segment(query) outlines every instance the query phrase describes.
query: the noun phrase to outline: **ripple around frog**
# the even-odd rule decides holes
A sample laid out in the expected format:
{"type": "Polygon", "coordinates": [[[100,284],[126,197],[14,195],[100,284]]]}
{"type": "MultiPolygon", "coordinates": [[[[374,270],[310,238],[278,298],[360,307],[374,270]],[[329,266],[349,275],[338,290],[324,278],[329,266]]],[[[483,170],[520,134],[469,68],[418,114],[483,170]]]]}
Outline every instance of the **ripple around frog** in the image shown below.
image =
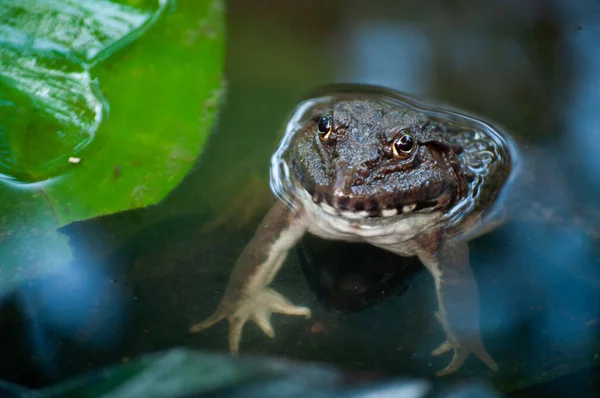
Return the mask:
{"type": "Polygon", "coordinates": [[[90,2],[61,0],[49,3],[36,0],[16,0],[0,3],[0,13],[6,17],[0,26],[0,62],[3,66],[0,77],[0,181],[21,185],[44,181],[68,171],[68,158],[80,156],[85,150],[87,158],[106,138],[100,127],[108,115],[108,104],[102,95],[97,81],[90,72],[91,68],[140,36],[157,20],[172,0],[156,0],[156,9],[142,10],[104,0],[90,2]]]}
{"type": "Polygon", "coordinates": [[[468,194],[445,214],[443,220],[451,236],[457,235],[460,230],[460,236],[469,237],[476,235],[488,225],[503,217],[505,209],[504,202],[509,199],[511,189],[522,174],[521,158],[517,146],[512,138],[501,128],[451,107],[436,105],[415,99],[402,93],[375,86],[348,84],[342,84],[321,88],[297,106],[285,129],[279,146],[271,160],[271,176],[270,185],[275,195],[294,211],[298,211],[302,206],[297,200],[301,186],[291,175],[288,166],[291,145],[300,126],[308,119],[314,117],[312,111],[319,108],[325,108],[334,99],[346,97],[356,98],[365,97],[375,97],[390,104],[403,106],[422,113],[435,120],[450,126],[454,132],[452,143],[459,144],[463,151],[459,154],[458,159],[463,169],[475,176],[469,184],[468,194]],[[465,233],[461,227],[469,222],[472,227],[465,233]]]}

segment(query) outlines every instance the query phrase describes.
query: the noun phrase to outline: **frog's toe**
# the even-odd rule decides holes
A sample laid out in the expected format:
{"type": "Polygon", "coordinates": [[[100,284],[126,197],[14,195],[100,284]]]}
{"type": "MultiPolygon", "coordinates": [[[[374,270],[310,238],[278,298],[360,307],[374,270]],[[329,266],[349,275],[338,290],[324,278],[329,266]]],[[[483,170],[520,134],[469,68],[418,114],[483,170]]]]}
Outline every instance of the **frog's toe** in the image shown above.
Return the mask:
{"type": "Polygon", "coordinates": [[[255,313],[253,317],[254,322],[255,322],[268,337],[273,338],[275,337],[275,333],[271,321],[271,311],[266,310],[255,313]]]}
{"type": "Polygon", "coordinates": [[[267,289],[265,292],[266,299],[269,300],[269,306],[272,312],[283,313],[281,314],[303,316],[307,318],[311,317],[311,312],[309,308],[302,306],[297,306],[293,304],[287,299],[283,296],[275,291],[271,289],[267,289]]]}
{"type": "Polygon", "coordinates": [[[446,340],[439,346],[434,350],[432,351],[432,355],[434,356],[438,356],[443,354],[449,352],[452,348],[451,344],[446,340]]]}
{"type": "Polygon", "coordinates": [[[243,317],[233,317],[229,318],[229,349],[232,355],[237,355],[239,352],[239,346],[241,339],[244,324],[248,321],[248,316],[243,317]]]}
{"type": "Polygon", "coordinates": [[[436,356],[441,355],[450,351],[453,351],[453,357],[449,364],[443,369],[434,374],[438,377],[448,375],[455,372],[460,369],[470,354],[474,354],[492,370],[497,372],[498,366],[491,356],[485,349],[481,343],[473,345],[472,347],[459,345],[453,346],[454,345],[447,340],[446,341],[434,350],[433,350],[432,355],[436,356]]]}
{"type": "Polygon", "coordinates": [[[280,313],[288,315],[299,315],[307,317],[311,315],[310,309],[301,306],[297,306],[293,304],[283,296],[272,289],[267,288],[262,291],[254,293],[243,301],[229,318],[230,326],[229,343],[230,351],[237,354],[244,324],[249,320],[254,321],[268,337],[274,338],[275,334],[271,321],[271,313],[280,313]]]}
{"type": "Polygon", "coordinates": [[[297,315],[310,317],[311,311],[306,307],[294,305],[284,297],[272,289],[266,287],[266,289],[255,292],[234,303],[230,301],[225,301],[214,314],[205,320],[191,327],[190,332],[194,333],[212,326],[222,320],[227,318],[229,322],[229,346],[230,352],[234,355],[238,353],[244,325],[250,320],[254,321],[267,336],[273,338],[275,334],[271,321],[271,313],[280,313],[288,315],[297,315]]]}
{"type": "Polygon", "coordinates": [[[448,365],[443,369],[435,373],[435,376],[438,377],[448,375],[455,372],[461,368],[469,354],[468,350],[460,349],[455,349],[453,355],[452,359],[448,365]]]}
{"type": "Polygon", "coordinates": [[[488,352],[481,346],[478,350],[474,350],[473,353],[492,370],[496,372],[499,368],[497,364],[488,352]]]}
{"type": "Polygon", "coordinates": [[[308,317],[310,317],[311,313],[309,309],[305,307],[293,305],[290,301],[273,290],[269,289],[264,292],[264,296],[257,305],[252,314],[251,318],[261,329],[265,334],[271,338],[275,338],[275,333],[271,321],[271,314],[274,312],[289,315],[298,315],[308,317]]]}
{"type": "Polygon", "coordinates": [[[189,332],[192,333],[196,333],[208,328],[219,322],[224,319],[227,315],[223,310],[219,309],[213,314],[207,318],[203,321],[196,324],[190,327],[189,332]]]}

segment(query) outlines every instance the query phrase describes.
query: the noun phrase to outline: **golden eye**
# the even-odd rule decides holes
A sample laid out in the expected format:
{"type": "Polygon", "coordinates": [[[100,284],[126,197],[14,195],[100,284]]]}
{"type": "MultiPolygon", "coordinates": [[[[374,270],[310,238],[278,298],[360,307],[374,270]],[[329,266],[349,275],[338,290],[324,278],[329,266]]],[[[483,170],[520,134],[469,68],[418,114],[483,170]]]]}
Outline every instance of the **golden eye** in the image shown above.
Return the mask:
{"type": "Polygon", "coordinates": [[[394,157],[398,159],[404,159],[408,157],[412,153],[416,147],[415,142],[412,136],[408,134],[403,134],[403,135],[395,139],[392,144],[392,152],[394,157]]]}
{"type": "Polygon", "coordinates": [[[321,140],[326,141],[329,139],[332,129],[332,125],[330,117],[326,116],[324,116],[319,119],[318,124],[318,130],[319,136],[321,140]]]}

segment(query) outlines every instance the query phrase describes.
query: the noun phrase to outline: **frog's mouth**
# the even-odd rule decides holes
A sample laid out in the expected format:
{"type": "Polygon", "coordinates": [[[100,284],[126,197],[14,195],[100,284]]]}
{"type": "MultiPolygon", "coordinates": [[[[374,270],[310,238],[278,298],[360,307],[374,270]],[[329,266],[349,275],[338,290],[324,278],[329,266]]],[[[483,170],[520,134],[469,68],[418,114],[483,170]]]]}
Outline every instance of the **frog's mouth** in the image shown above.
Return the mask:
{"type": "Polygon", "coordinates": [[[335,196],[328,192],[316,190],[312,191],[307,191],[313,202],[319,206],[323,211],[332,215],[340,216],[351,219],[374,218],[386,218],[415,213],[427,213],[436,211],[447,207],[452,203],[454,196],[451,191],[446,191],[435,197],[417,201],[409,201],[402,197],[384,196],[335,196]]]}

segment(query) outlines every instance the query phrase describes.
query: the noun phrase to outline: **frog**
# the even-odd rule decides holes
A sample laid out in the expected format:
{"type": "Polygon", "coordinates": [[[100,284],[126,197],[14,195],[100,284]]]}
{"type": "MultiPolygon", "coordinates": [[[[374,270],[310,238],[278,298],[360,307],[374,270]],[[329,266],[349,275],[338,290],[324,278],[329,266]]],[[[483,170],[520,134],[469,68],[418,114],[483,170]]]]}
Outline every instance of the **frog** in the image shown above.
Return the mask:
{"type": "Polygon", "coordinates": [[[289,253],[306,233],[324,239],[369,244],[403,257],[417,257],[433,279],[437,304],[436,316],[446,339],[430,353],[434,356],[452,353],[449,363],[434,375],[445,376],[458,371],[472,354],[495,372],[499,367],[484,345],[480,329],[479,288],[469,261],[469,241],[501,225],[504,219],[503,204],[519,172],[519,150],[512,136],[495,124],[446,105],[437,105],[385,87],[351,84],[337,84],[319,89],[300,101],[286,123],[280,143],[270,160],[270,187],[278,200],[267,213],[254,234],[237,259],[224,294],[214,313],[190,328],[190,333],[197,333],[225,319],[229,321],[229,351],[238,355],[243,326],[252,319],[270,338],[276,336],[270,319],[272,313],[310,317],[311,309],[293,303],[270,286],[289,253]]]}

